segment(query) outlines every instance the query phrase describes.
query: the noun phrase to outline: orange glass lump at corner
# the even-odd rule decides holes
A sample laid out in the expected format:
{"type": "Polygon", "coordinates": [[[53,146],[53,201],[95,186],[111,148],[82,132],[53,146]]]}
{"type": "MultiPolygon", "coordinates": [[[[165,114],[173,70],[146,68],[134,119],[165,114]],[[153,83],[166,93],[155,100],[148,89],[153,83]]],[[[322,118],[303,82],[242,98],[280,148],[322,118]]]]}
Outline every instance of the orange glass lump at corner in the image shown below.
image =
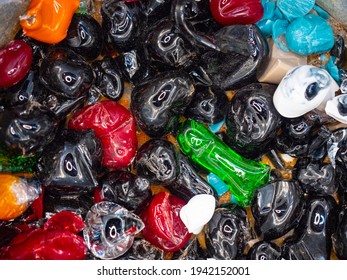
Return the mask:
{"type": "Polygon", "coordinates": [[[19,177],[14,175],[6,174],[0,174],[0,220],[9,220],[14,219],[18,217],[25,212],[33,201],[38,198],[41,192],[41,187],[36,180],[31,181],[28,179],[19,177]]]}
{"type": "Polygon", "coordinates": [[[78,9],[80,2],[79,0],[32,0],[29,5],[27,13],[20,18],[20,22],[23,30],[24,35],[45,43],[52,44],[58,43],[66,37],[68,29],[74,13],[78,9]]]}

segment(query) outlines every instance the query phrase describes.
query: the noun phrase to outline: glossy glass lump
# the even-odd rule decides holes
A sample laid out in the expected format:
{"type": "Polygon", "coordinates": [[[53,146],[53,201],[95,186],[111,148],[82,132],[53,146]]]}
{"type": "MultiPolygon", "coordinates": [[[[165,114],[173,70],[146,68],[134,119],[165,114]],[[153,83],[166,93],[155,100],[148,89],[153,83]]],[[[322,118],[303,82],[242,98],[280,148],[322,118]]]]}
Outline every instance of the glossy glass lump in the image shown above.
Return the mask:
{"type": "Polygon", "coordinates": [[[85,221],[86,225],[83,231],[84,238],[86,241],[88,247],[95,256],[101,259],[113,259],[122,255],[131,247],[135,235],[141,231],[144,227],[142,220],[136,215],[115,203],[106,201],[93,205],[88,213],[87,213],[85,221]]]}

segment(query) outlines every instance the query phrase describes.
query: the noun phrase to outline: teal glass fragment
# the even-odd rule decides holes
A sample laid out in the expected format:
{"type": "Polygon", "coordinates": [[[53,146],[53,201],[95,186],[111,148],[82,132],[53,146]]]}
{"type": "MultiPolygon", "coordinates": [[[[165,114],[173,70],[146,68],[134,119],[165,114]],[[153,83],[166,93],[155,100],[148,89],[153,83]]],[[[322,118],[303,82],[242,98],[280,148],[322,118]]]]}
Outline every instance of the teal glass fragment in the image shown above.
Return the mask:
{"type": "Polygon", "coordinates": [[[310,14],[303,17],[298,18],[289,24],[286,33],[286,43],[289,49],[294,52],[300,55],[307,55],[323,53],[329,51],[334,45],[334,36],[332,28],[326,20],[319,16],[314,14],[310,14]]]}
{"type": "Polygon", "coordinates": [[[326,54],[322,54],[319,56],[319,60],[324,61],[322,62],[327,62],[328,60],[328,58],[326,54]]]}
{"type": "Polygon", "coordinates": [[[292,21],[297,18],[304,16],[310,12],[313,8],[315,4],[315,0],[278,0],[277,3],[278,8],[279,8],[285,17],[290,21],[292,21]]]}
{"type": "Polygon", "coordinates": [[[215,133],[219,132],[223,125],[224,125],[225,121],[225,120],[224,118],[221,122],[214,124],[209,125],[210,130],[214,133],[215,133]]]}
{"type": "Polygon", "coordinates": [[[316,4],[313,9],[315,10],[318,15],[327,20],[330,18],[329,12],[328,14],[325,10],[324,10],[318,6],[316,4]]]}
{"type": "Polygon", "coordinates": [[[336,57],[332,56],[331,57],[327,63],[324,68],[325,68],[337,83],[340,84],[341,82],[340,75],[340,71],[336,64],[335,63],[336,57]]]}
{"type": "Polygon", "coordinates": [[[265,38],[268,38],[272,36],[272,32],[274,21],[270,19],[262,19],[256,23],[257,26],[260,30],[262,34],[265,38]]]}
{"type": "Polygon", "coordinates": [[[274,17],[278,19],[286,19],[282,12],[281,12],[279,8],[276,7],[275,11],[274,12],[274,17]]]}
{"type": "Polygon", "coordinates": [[[266,0],[262,0],[263,10],[264,8],[264,14],[262,19],[256,23],[256,24],[260,30],[263,35],[263,36],[267,38],[272,36],[272,27],[277,18],[275,14],[276,3],[274,1],[266,0]]]}
{"type": "Polygon", "coordinates": [[[277,47],[284,51],[286,51],[288,52],[289,50],[286,43],[286,31],[289,24],[289,21],[284,19],[277,19],[273,25],[272,32],[273,40],[277,47]]]}
{"type": "MultiPolygon", "coordinates": [[[[216,175],[213,173],[209,173],[207,176],[207,180],[208,182],[216,192],[219,195],[217,196],[221,196],[226,193],[229,189],[227,185],[216,175]]],[[[238,204],[239,206],[239,203],[235,196],[231,194],[230,195],[230,202],[234,204],[238,204]]]]}
{"type": "Polygon", "coordinates": [[[275,15],[274,14],[275,9],[276,7],[276,3],[274,1],[264,0],[262,2],[264,13],[262,19],[273,19],[275,15]]]}
{"type": "Polygon", "coordinates": [[[208,182],[216,192],[218,195],[219,196],[223,195],[225,193],[229,190],[228,186],[216,175],[213,173],[209,173],[207,176],[207,180],[208,182]]]}
{"type": "Polygon", "coordinates": [[[235,204],[240,205],[239,201],[237,200],[235,196],[231,194],[230,197],[231,203],[235,204]]]}

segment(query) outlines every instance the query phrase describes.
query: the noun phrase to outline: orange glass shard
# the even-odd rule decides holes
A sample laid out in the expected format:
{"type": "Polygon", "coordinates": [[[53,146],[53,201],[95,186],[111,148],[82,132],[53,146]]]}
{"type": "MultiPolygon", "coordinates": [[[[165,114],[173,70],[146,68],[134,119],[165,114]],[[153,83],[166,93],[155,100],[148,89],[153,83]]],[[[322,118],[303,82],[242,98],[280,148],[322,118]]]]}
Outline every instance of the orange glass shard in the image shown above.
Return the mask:
{"type": "Polygon", "coordinates": [[[10,220],[18,217],[26,211],[30,205],[32,201],[36,199],[39,195],[40,190],[37,187],[35,182],[30,183],[24,178],[8,174],[0,174],[0,220],[10,220]]]}
{"type": "Polygon", "coordinates": [[[21,17],[20,23],[22,27],[24,35],[45,43],[52,44],[58,43],[66,37],[68,28],[72,19],[73,15],[79,6],[80,2],[79,0],[32,0],[25,15],[21,17]]]}

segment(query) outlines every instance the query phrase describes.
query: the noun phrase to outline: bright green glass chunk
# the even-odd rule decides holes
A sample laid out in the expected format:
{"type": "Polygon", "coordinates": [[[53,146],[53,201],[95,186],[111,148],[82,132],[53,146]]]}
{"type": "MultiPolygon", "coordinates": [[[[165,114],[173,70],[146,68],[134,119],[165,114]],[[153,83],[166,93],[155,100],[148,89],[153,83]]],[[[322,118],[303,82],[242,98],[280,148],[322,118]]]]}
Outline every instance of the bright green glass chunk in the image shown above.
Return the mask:
{"type": "Polygon", "coordinates": [[[192,160],[200,166],[217,175],[220,179],[224,181],[241,206],[249,206],[251,202],[253,191],[260,186],[268,182],[270,174],[270,167],[265,164],[244,158],[234,151],[202,124],[193,120],[185,120],[181,125],[177,136],[177,140],[181,150],[185,154],[192,160]]]}
{"type": "Polygon", "coordinates": [[[17,173],[21,172],[26,173],[32,173],[37,161],[38,157],[39,156],[29,157],[21,157],[23,156],[12,155],[5,150],[4,148],[0,147],[0,173],[17,173]]]}

